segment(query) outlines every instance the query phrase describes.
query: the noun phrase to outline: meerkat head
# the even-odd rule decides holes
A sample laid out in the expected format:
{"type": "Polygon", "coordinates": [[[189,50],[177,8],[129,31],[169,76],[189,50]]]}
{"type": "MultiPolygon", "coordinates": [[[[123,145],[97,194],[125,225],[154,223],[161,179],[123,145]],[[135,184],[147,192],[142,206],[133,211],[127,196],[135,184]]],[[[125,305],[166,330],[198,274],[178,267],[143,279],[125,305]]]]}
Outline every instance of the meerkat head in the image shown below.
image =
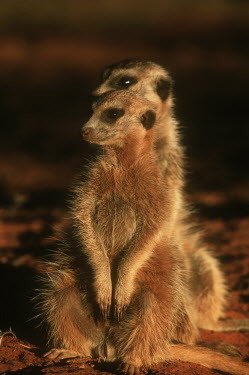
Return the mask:
{"type": "Polygon", "coordinates": [[[110,91],[100,95],[93,105],[93,115],[89,120],[82,128],[82,135],[84,139],[91,143],[110,146],[113,145],[121,146],[127,143],[127,139],[143,139],[153,127],[156,121],[156,115],[154,105],[142,96],[134,93],[120,90],[122,91],[110,91]]]}
{"type": "Polygon", "coordinates": [[[127,60],[123,60],[106,68],[102,74],[102,81],[100,85],[93,93],[94,97],[112,90],[122,90],[131,91],[141,95],[153,103],[156,107],[158,115],[161,113],[165,112],[166,108],[170,108],[172,105],[172,97],[171,93],[172,81],[167,71],[159,65],[150,61],[138,59],[131,59],[127,60]]]}

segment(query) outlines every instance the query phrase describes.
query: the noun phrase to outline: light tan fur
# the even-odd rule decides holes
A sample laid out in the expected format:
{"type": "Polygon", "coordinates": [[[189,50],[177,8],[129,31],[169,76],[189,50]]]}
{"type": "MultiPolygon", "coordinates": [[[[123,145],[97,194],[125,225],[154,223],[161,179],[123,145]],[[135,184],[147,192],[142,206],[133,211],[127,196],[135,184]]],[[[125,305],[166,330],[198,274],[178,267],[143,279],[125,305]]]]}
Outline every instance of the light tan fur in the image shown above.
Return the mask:
{"type": "Polygon", "coordinates": [[[96,158],[75,188],[71,206],[71,214],[72,226],[54,254],[44,288],[40,293],[42,314],[49,327],[50,346],[58,347],[47,354],[52,358],[60,358],[77,355],[88,356],[98,355],[108,360],[118,360],[121,364],[120,372],[132,375],[139,373],[141,368],[166,360],[178,359],[198,363],[221,370],[227,369],[227,361],[231,362],[230,372],[236,375],[245,374],[249,367],[239,360],[230,360],[228,357],[205,348],[191,347],[198,340],[198,312],[194,303],[195,297],[190,287],[192,281],[192,268],[190,258],[183,249],[171,223],[172,219],[174,184],[170,184],[158,164],[154,150],[154,134],[158,126],[157,118],[154,126],[142,125],[144,117],[149,112],[157,112],[157,106],[141,96],[130,92],[121,91],[109,93],[94,106],[94,114],[83,128],[83,133],[88,141],[102,145],[103,153],[96,158]],[[124,109],[124,114],[111,124],[103,120],[103,113],[111,108],[124,109]],[[187,344],[175,346],[175,342],[187,344]]]}

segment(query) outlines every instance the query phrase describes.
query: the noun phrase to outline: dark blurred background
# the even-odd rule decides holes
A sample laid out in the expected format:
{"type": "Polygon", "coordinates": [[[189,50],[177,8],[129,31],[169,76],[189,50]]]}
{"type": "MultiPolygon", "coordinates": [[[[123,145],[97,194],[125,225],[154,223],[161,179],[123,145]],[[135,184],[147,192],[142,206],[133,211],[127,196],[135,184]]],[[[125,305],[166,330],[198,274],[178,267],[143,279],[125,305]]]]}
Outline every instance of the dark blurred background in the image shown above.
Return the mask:
{"type": "Polygon", "coordinates": [[[246,44],[249,32],[249,2],[240,0],[187,1],[101,0],[46,0],[40,1],[0,0],[0,103],[1,125],[0,154],[0,186],[5,196],[15,194],[21,198],[23,193],[45,189],[63,189],[70,184],[72,177],[80,167],[82,155],[89,151],[81,139],[79,129],[90,113],[88,95],[98,83],[101,70],[107,65],[127,57],[139,57],[154,60],[169,69],[175,81],[176,115],[180,122],[187,154],[190,176],[190,191],[201,189],[221,190],[240,185],[240,194],[247,194],[249,185],[247,173],[249,139],[247,110],[248,76],[248,52],[246,44]]]}

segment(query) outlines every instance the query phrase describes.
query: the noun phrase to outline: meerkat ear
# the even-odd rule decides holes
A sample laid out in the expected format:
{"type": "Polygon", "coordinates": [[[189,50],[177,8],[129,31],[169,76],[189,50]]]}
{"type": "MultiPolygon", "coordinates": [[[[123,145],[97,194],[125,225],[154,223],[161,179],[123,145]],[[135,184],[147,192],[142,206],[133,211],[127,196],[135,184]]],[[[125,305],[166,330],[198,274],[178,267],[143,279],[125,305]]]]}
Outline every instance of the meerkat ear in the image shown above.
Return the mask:
{"type": "Polygon", "coordinates": [[[152,110],[147,110],[141,117],[141,122],[145,129],[148,130],[152,128],[154,126],[156,118],[156,113],[152,110]]]}
{"type": "Polygon", "coordinates": [[[156,82],[156,91],[159,96],[163,102],[164,101],[168,98],[168,97],[170,93],[171,87],[171,81],[168,79],[162,78],[157,81],[156,82]]]}

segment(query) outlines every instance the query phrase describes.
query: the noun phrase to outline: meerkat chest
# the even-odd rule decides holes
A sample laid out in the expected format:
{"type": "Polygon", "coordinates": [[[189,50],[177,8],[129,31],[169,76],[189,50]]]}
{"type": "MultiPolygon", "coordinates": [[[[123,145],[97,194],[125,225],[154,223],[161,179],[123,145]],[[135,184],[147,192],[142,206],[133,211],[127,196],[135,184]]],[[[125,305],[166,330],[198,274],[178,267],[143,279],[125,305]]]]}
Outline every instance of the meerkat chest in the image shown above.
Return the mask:
{"type": "Polygon", "coordinates": [[[148,222],[157,220],[160,210],[164,206],[162,200],[158,198],[161,194],[157,179],[153,173],[147,173],[141,168],[135,168],[124,172],[123,170],[111,171],[102,175],[95,207],[95,211],[93,223],[96,235],[107,250],[109,256],[115,255],[127,245],[135,233],[137,228],[142,224],[143,220],[148,222]]]}
{"type": "Polygon", "coordinates": [[[102,197],[97,203],[95,208],[94,221],[93,219],[95,232],[101,242],[105,247],[110,257],[114,255],[125,247],[132,237],[136,229],[136,212],[128,200],[120,195],[113,192],[102,197]]]}

